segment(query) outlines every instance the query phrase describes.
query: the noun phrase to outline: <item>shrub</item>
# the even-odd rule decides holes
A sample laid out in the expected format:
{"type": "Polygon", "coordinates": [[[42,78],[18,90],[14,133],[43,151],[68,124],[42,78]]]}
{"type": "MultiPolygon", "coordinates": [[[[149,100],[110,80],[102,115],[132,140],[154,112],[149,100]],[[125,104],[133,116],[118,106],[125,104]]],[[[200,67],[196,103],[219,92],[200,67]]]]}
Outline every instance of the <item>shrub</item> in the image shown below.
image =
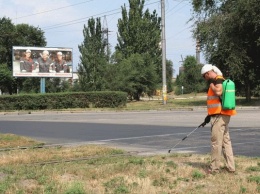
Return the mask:
{"type": "Polygon", "coordinates": [[[98,108],[112,108],[125,106],[127,101],[127,94],[123,92],[107,91],[100,92],[88,92],[66,93],[30,94],[17,95],[5,96],[0,96],[0,110],[34,110],[55,109],[79,108],[91,108],[89,107],[98,108]]]}

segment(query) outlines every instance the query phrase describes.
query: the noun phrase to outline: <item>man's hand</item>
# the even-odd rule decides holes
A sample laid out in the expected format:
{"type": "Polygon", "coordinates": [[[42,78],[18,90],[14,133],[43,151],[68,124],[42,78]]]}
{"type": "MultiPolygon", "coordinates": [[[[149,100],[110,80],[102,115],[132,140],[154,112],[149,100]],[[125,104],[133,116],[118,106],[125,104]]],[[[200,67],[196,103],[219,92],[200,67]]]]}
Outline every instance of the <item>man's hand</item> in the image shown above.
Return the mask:
{"type": "Polygon", "coordinates": [[[210,115],[207,115],[205,118],[203,124],[202,122],[202,127],[203,127],[208,123],[210,122],[210,117],[211,119],[210,115]]]}

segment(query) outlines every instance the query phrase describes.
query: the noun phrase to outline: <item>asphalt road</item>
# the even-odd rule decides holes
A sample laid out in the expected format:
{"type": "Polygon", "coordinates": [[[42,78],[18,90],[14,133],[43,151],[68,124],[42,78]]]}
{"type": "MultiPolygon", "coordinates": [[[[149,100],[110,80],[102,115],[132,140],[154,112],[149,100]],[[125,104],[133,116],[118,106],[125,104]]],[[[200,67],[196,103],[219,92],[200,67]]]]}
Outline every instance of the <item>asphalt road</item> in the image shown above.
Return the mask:
{"type": "MultiPolygon", "coordinates": [[[[138,151],[144,154],[165,153],[174,146],[179,143],[175,148],[170,151],[173,153],[178,152],[199,153],[204,154],[210,152],[210,126],[199,128],[182,141],[182,139],[200,125],[203,121],[206,115],[206,110],[200,109],[189,111],[182,110],[162,111],[121,112],[80,112],[76,113],[62,112],[33,112],[29,114],[25,112],[21,112],[5,114],[0,113],[0,133],[10,133],[30,137],[48,144],[66,144],[70,145],[93,144],[101,144],[124,149],[128,151],[138,151]]],[[[231,118],[230,126],[230,133],[235,155],[240,155],[256,157],[260,157],[260,108],[252,109],[239,109],[237,115],[231,118]]]]}

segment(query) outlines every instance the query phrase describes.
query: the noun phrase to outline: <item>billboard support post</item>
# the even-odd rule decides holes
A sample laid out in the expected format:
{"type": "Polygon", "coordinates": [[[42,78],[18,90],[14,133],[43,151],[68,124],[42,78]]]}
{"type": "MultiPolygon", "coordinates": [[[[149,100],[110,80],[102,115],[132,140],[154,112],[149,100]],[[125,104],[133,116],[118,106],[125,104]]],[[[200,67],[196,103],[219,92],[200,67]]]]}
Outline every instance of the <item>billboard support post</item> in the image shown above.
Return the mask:
{"type": "Polygon", "coordinates": [[[40,89],[41,93],[45,93],[45,78],[41,78],[40,85],[40,89]]]}

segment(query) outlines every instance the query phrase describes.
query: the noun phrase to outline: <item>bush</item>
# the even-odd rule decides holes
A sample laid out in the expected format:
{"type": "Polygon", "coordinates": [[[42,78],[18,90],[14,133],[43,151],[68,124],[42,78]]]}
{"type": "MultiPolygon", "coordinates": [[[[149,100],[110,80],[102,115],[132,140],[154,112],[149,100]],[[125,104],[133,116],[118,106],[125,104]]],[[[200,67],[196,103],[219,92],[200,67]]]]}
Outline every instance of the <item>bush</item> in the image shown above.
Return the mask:
{"type": "Polygon", "coordinates": [[[91,108],[89,107],[98,108],[103,108],[105,107],[110,108],[121,107],[126,105],[127,99],[127,94],[123,92],[107,91],[103,92],[86,92],[64,93],[38,94],[29,94],[6,96],[0,96],[0,110],[34,110],[55,109],[78,108],[91,108]]]}

